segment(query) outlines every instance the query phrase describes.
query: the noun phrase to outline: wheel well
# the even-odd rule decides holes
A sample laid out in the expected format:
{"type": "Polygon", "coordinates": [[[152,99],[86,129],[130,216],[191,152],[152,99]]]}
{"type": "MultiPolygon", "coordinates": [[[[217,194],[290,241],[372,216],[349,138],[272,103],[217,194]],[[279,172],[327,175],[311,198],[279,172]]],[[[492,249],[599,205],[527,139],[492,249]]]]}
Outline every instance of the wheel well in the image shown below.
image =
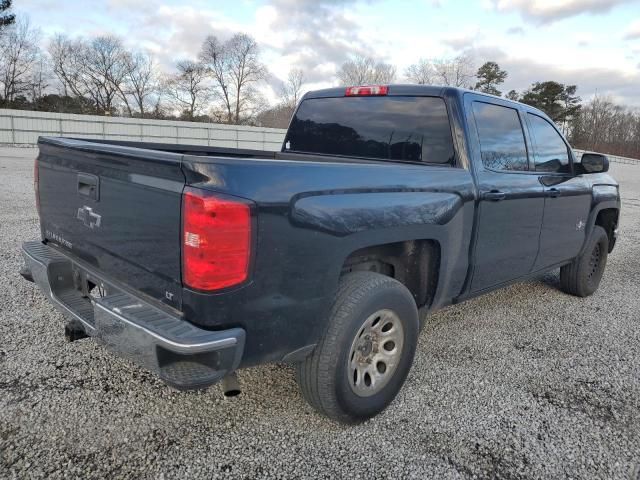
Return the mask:
{"type": "Polygon", "coordinates": [[[609,252],[611,252],[614,246],[615,242],[615,237],[614,232],[617,226],[619,213],[617,209],[611,208],[613,209],[604,209],[598,212],[596,219],[595,224],[600,226],[604,228],[608,236],[609,242],[609,252]]]}
{"type": "Polygon", "coordinates": [[[407,287],[414,297],[418,307],[427,306],[431,304],[437,285],[440,261],[440,247],[437,242],[430,240],[414,240],[402,242],[392,243],[367,247],[356,251],[350,254],[345,261],[342,268],[342,275],[355,271],[371,271],[392,277],[399,281],[407,287]]]}

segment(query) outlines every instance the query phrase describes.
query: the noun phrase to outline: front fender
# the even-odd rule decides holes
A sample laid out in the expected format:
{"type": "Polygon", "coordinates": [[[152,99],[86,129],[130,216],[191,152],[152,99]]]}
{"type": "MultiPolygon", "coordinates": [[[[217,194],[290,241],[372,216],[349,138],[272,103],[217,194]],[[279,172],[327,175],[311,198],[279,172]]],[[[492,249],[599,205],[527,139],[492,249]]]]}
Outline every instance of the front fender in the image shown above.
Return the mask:
{"type": "Polygon", "coordinates": [[[579,254],[582,255],[593,230],[596,225],[598,214],[602,211],[608,209],[614,209],[619,212],[621,205],[618,186],[614,185],[593,185],[592,202],[592,207],[587,222],[585,240],[579,254]]]}

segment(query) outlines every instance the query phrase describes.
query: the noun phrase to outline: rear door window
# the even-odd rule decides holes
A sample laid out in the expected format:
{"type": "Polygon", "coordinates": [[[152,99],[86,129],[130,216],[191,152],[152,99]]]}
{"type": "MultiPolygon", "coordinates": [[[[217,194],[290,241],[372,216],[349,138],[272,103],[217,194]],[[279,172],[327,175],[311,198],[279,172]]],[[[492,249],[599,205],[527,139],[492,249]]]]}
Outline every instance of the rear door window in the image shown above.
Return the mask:
{"type": "Polygon", "coordinates": [[[570,173],[570,166],[568,148],[558,132],[548,121],[534,114],[527,113],[534,141],[534,149],[535,167],[536,171],[555,173],[570,173]]]}
{"type": "Polygon", "coordinates": [[[306,99],[300,105],[291,123],[285,142],[285,150],[299,152],[440,164],[454,164],[454,151],[451,130],[444,99],[436,97],[381,96],[377,97],[347,97],[306,99]]]}
{"type": "Polygon", "coordinates": [[[480,144],[482,161],[485,167],[493,170],[524,171],[528,169],[528,162],[527,151],[523,131],[517,110],[507,107],[481,102],[473,102],[473,111],[480,144]]]}

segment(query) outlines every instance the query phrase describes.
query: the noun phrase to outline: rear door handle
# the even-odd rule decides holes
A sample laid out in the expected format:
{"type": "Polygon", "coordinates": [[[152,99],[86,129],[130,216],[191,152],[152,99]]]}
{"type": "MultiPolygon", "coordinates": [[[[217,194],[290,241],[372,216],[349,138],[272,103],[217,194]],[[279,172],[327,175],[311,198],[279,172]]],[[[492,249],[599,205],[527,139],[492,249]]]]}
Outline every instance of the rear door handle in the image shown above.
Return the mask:
{"type": "Polygon", "coordinates": [[[495,201],[500,201],[505,199],[506,197],[506,193],[498,191],[489,191],[491,192],[486,192],[482,195],[484,200],[495,201]]]}
{"type": "Polygon", "coordinates": [[[548,189],[547,196],[554,198],[560,197],[561,195],[561,191],[555,188],[548,189]]]}

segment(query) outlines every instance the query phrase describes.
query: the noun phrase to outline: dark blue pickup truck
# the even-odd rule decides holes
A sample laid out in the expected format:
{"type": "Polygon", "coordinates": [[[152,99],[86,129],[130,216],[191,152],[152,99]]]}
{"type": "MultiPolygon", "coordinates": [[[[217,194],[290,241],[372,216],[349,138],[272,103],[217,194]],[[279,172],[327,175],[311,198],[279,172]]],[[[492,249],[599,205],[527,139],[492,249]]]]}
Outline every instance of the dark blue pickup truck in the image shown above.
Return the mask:
{"type": "Polygon", "coordinates": [[[266,362],[295,363],[298,381],[305,398],[319,411],[342,422],[358,422],[377,414],[393,400],[411,368],[423,314],[559,267],[561,288],[571,295],[586,296],[596,292],[616,237],[620,206],[618,184],[607,174],[608,158],[587,152],[579,159],[546,114],[517,102],[454,88],[408,85],[329,88],[306,94],[294,114],[281,151],[275,152],[195,146],[41,137],[34,178],[42,239],[24,243],[24,277],[36,282],[50,301],[70,319],[64,330],[70,341],[89,336],[156,373],[164,382],[181,389],[203,388],[221,380],[226,394],[239,393],[235,370],[266,362]]]}

